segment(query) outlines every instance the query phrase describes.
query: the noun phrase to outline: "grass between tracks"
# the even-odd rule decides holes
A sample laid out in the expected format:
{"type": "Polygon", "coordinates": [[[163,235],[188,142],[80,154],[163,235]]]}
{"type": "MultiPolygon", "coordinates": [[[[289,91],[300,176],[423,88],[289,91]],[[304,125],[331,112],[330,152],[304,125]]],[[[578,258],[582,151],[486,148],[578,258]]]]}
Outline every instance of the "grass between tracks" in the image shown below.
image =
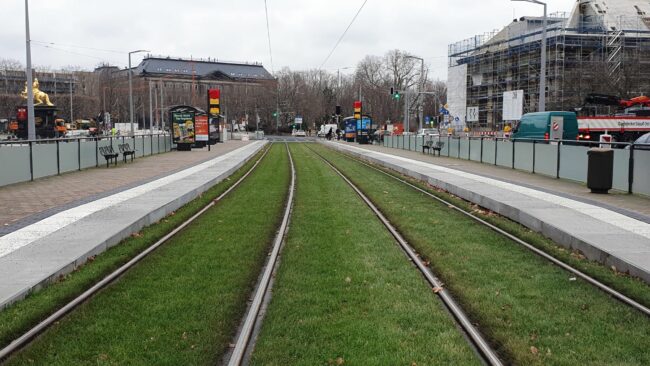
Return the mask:
{"type": "Polygon", "coordinates": [[[418,272],[408,261],[386,229],[346,183],[316,156],[302,145],[292,145],[298,174],[297,189],[290,231],[283,252],[270,306],[253,356],[252,365],[425,365],[478,364],[475,355],[429,286],[418,272]]]}
{"type": "Polygon", "coordinates": [[[289,179],[289,166],[284,146],[274,146],[255,172],[234,192],[125,275],[121,280],[106,289],[50,329],[25,350],[9,360],[8,364],[78,365],[87,364],[111,365],[115,364],[180,365],[213,364],[219,361],[233,335],[246,307],[246,303],[266,256],[269,244],[274,236],[285,201],[289,179]]]}
{"type": "Polygon", "coordinates": [[[574,280],[572,275],[545,261],[485,227],[395,180],[323,147],[316,147],[323,153],[373,200],[418,251],[429,260],[436,273],[445,281],[446,285],[507,361],[517,364],[563,364],[570,365],[587,364],[650,365],[650,319],[618,302],[581,280],[574,280]]]}

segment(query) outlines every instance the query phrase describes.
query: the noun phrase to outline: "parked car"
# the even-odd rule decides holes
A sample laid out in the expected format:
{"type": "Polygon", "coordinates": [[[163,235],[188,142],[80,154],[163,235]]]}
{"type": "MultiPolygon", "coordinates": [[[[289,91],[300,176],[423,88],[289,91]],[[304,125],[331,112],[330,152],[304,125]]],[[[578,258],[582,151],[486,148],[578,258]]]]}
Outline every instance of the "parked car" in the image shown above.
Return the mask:
{"type": "MultiPolygon", "coordinates": [[[[635,150],[650,150],[650,133],[647,133],[639,138],[633,143],[636,144],[641,144],[639,145],[635,145],[635,150]]],[[[626,149],[630,148],[631,147],[627,146],[626,149]]]]}
{"type": "Polygon", "coordinates": [[[305,131],[301,130],[294,130],[292,134],[295,137],[305,137],[307,136],[305,131]]]}
{"type": "Polygon", "coordinates": [[[426,128],[424,129],[420,129],[417,134],[419,136],[440,136],[438,129],[426,128]]]}

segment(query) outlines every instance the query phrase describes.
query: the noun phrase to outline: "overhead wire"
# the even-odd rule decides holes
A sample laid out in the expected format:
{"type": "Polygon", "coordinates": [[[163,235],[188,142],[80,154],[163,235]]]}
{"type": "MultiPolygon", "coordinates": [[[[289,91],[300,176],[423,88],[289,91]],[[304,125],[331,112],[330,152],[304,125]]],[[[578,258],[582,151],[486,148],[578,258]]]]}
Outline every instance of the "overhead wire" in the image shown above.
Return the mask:
{"type": "Polygon", "coordinates": [[[351,27],[354,23],[365,6],[369,0],[365,0],[355,15],[352,20],[343,33],[336,43],[334,47],[325,59],[321,65],[320,64],[319,70],[322,70],[323,67],[327,62],[333,54],[340,44],[351,27]]]}
{"type": "Polygon", "coordinates": [[[270,27],[268,11],[268,7],[267,0],[264,0],[266,19],[267,33],[269,50],[271,67],[272,74],[275,74],[274,69],[273,59],[272,46],[271,40],[270,27]]]}
{"type": "Polygon", "coordinates": [[[64,49],[51,46],[44,44],[35,44],[35,46],[37,46],[50,49],[67,53],[79,56],[91,58],[104,61],[106,59],[86,54],[76,52],[64,49]]]}
{"type": "Polygon", "coordinates": [[[51,42],[35,40],[31,40],[32,43],[37,43],[42,45],[46,45],[71,48],[84,49],[97,51],[111,53],[123,54],[127,54],[127,52],[125,51],[114,50],[83,46],[73,45],[67,44],[63,44],[51,42]]]}

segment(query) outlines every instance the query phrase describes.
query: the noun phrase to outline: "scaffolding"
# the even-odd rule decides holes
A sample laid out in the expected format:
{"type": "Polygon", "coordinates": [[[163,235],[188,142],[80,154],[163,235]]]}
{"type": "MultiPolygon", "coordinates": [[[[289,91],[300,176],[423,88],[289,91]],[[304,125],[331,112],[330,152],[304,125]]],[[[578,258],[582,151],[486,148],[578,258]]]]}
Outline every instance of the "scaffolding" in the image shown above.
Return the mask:
{"type": "MultiPolygon", "coordinates": [[[[568,13],[554,13],[548,18],[547,43],[547,110],[570,111],[580,110],[587,95],[593,93],[616,95],[624,98],[637,96],[650,92],[650,19],[640,14],[634,17],[621,16],[614,19],[595,16],[578,16],[579,22],[572,21],[568,13]]],[[[503,30],[490,32],[467,39],[449,46],[449,70],[462,65],[467,67],[466,86],[466,107],[479,107],[479,122],[467,122],[468,127],[493,130],[503,128],[503,93],[507,91],[524,90],[524,113],[538,111],[542,37],[541,17],[525,17],[515,21],[503,30]]]]}

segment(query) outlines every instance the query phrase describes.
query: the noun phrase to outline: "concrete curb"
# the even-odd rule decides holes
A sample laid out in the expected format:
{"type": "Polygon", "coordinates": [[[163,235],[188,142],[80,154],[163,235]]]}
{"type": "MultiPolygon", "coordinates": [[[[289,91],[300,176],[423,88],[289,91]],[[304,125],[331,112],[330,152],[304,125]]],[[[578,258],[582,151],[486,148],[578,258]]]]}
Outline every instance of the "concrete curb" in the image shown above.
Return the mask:
{"type": "Polygon", "coordinates": [[[157,222],[198,197],[209,189],[227,178],[244,165],[265,146],[267,142],[251,144],[214,159],[225,158],[221,163],[165,185],[156,190],[128,200],[120,204],[103,209],[31,243],[5,256],[0,258],[0,310],[24,298],[33,292],[69,273],[87,262],[89,258],[102,253],[143,228],[157,222]]]}

